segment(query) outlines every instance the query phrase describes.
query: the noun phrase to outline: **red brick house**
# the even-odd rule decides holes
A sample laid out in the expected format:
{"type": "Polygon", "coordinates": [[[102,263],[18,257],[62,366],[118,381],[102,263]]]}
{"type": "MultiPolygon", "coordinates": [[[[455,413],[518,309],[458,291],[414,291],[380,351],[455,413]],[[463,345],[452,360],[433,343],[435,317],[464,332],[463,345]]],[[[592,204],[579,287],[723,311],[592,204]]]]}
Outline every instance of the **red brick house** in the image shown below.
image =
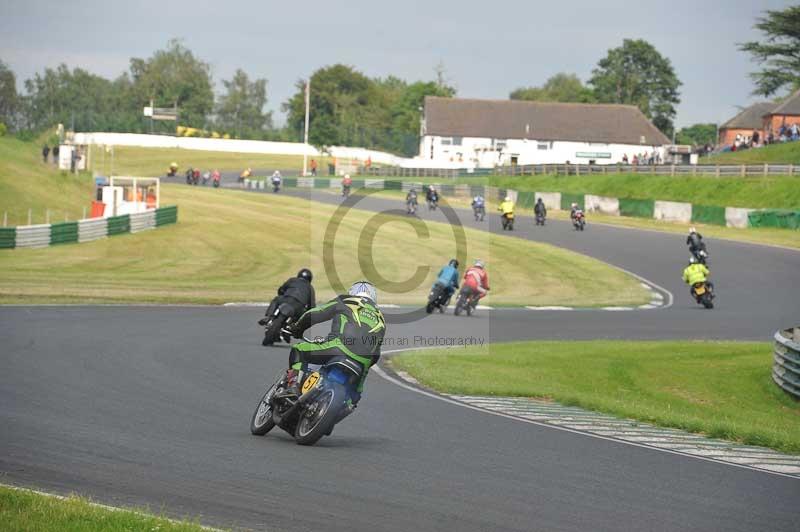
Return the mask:
{"type": "Polygon", "coordinates": [[[742,138],[747,137],[752,137],[754,132],[758,132],[759,138],[764,139],[765,118],[777,105],[773,102],[761,102],[748,107],[732,118],[720,126],[719,133],[718,144],[724,146],[729,146],[733,145],[737,135],[741,135],[742,138]]]}
{"type": "Polygon", "coordinates": [[[762,127],[767,134],[771,131],[777,140],[781,126],[789,127],[794,124],[800,125],[800,89],[778,104],[773,104],[774,108],[764,113],[763,118],[762,127]]]}

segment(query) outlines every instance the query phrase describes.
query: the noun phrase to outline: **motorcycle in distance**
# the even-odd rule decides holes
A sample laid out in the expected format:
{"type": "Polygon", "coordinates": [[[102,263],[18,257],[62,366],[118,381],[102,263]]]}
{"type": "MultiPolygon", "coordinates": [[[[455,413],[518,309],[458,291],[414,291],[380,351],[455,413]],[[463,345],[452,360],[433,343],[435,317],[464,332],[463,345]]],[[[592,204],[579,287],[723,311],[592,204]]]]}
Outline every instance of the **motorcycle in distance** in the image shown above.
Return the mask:
{"type": "Polygon", "coordinates": [[[575,213],[573,217],[573,225],[576,231],[584,231],[585,225],[585,216],[583,211],[579,209],[575,213]]]}
{"type": "Polygon", "coordinates": [[[273,193],[278,193],[280,190],[281,184],[280,180],[273,179],[272,184],[273,189],[273,193]]]}
{"type": "Polygon", "coordinates": [[[691,292],[697,303],[703,305],[707,309],[713,309],[714,305],[713,300],[715,297],[713,286],[707,282],[701,282],[693,284],[691,292]]]}
{"type": "Polygon", "coordinates": [[[351,185],[343,184],[342,187],[342,196],[345,198],[349,197],[349,196],[351,192],[351,185]]]}
{"type": "Polygon", "coordinates": [[[358,396],[357,387],[362,375],[362,368],[345,356],[334,358],[325,364],[314,368],[310,365],[301,382],[299,394],[287,391],[286,371],[282,369],[276,378],[263,395],[257,405],[250,422],[250,430],[253,435],[263,436],[277,425],[292,436],[299,445],[313,445],[324,436],[331,434],[335,425],[352,413],[355,408],[354,401],[358,396]]]}
{"type": "Polygon", "coordinates": [[[277,304],[271,314],[259,320],[258,324],[265,327],[265,332],[263,345],[269,345],[282,339],[281,334],[282,329],[294,320],[294,310],[290,305],[282,304],[277,304]]]}
{"type": "Polygon", "coordinates": [[[483,205],[474,205],[473,208],[473,212],[475,220],[476,221],[483,221],[485,216],[485,206],[483,205]]]}
{"type": "Polygon", "coordinates": [[[215,171],[212,176],[212,183],[214,188],[219,188],[220,185],[220,181],[221,177],[219,172],[215,171]]]}
{"type": "Polygon", "coordinates": [[[407,213],[407,214],[411,215],[415,215],[417,210],[417,207],[418,203],[416,198],[411,198],[406,201],[407,213]]]}
{"type": "Polygon", "coordinates": [[[471,316],[473,311],[476,309],[479,299],[477,294],[468,286],[463,286],[460,291],[457,299],[454,314],[457,316],[465,311],[468,316],[471,316]]]}
{"type": "Polygon", "coordinates": [[[429,292],[428,301],[426,305],[426,311],[429,315],[436,309],[438,309],[440,313],[444,313],[449,303],[450,297],[442,284],[437,282],[433,286],[429,292]]]}
{"type": "Polygon", "coordinates": [[[699,263],[706,265],[709,258],[709,255],[705,249],[696,250],[692,251],[692,254],[699,263]]]}
{"type": "Polygon", "coordinates": [[[535,225],[538,226],[544,226],[546,221],[546,219],[545,215],[541,214],[536,214],[535,217],[535,225]]]}
{"type": "Polygon", "coordinates": [[[427,203],[429,210],[436,210],[436,209],[438,205],[438,198],[428,199],[427,203]]]}
{"type": "Polygon", "coordinates": [[[505,230],[513,231],[514,221],[514,213],[503,213],[502,216],[502,229],[505,230]]]}

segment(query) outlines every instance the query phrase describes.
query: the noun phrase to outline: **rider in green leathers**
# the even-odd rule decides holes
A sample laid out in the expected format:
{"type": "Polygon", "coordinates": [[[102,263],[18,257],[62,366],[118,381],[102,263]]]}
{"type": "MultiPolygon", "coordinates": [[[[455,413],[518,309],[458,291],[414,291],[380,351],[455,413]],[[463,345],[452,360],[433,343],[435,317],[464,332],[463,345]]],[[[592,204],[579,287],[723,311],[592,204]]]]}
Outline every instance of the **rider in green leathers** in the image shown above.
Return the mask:
{"type": "Polygon", "coordinates": [[[369,368],[379,361],[381,347],[386,329],[384,316],[377,305],[377,295],[375,287],[367,281],[361,281],[352,285],[348,293],[337,297],[304,313],[297,322],[293,323],[286,331],[297,338],[302,338],[303,332],[313,325],[331,320],[331,329],[324,342],[302,342],[294,345],[290,353],[287,374],[288,391],[296,392],[309,363],[323,365],[336,356],[344,356],[357,363],[364,370],[357,391],[361,393],[369,368]]]}

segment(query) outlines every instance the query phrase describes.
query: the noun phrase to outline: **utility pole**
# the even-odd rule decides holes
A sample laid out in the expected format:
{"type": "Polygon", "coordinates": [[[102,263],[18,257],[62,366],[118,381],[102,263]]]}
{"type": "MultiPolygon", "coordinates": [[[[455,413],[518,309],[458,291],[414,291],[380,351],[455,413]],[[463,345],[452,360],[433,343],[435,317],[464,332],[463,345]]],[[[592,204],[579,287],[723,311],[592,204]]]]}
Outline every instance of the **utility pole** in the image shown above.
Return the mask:
{"type": "MultiPolygon", "coordinates": [[[[309,118],[310,96],[310,79],[306,82],[305,93],[305,116],[304,139],[304,143],[307,147],[308,143],[309,133],[309,118]]],[[[304,147],[303,164],[303,168],[302,175],[306,177],[307,167],[307,151],[304,147]]]]}

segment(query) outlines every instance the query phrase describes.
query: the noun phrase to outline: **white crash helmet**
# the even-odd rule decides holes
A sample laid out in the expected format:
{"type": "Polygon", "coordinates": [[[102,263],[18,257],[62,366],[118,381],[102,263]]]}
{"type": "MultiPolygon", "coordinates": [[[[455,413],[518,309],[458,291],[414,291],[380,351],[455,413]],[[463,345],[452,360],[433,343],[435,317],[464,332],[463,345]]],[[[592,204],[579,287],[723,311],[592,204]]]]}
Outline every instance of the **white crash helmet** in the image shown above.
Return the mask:
{"type": "Polygon", "coordinates": [[[370,299],[372,302],[377,304],[377,293],[376,289],[374,285],[368,281],[358,281],[352,285],[348,291],[349,295],[360,297],[364,297],[370,299]]]}
{"type": "Polygon", "coordinates": [[[506,195],[504,201],[509,202],[507,201],[511,201],[511,197],[507,195],[507,197],[506,195]]]}
{"type": "Polygon", "coordinates": [[[474,266],[481,269],[484,269],[484,264],[480,259],[476,259],[474,266]]]}

